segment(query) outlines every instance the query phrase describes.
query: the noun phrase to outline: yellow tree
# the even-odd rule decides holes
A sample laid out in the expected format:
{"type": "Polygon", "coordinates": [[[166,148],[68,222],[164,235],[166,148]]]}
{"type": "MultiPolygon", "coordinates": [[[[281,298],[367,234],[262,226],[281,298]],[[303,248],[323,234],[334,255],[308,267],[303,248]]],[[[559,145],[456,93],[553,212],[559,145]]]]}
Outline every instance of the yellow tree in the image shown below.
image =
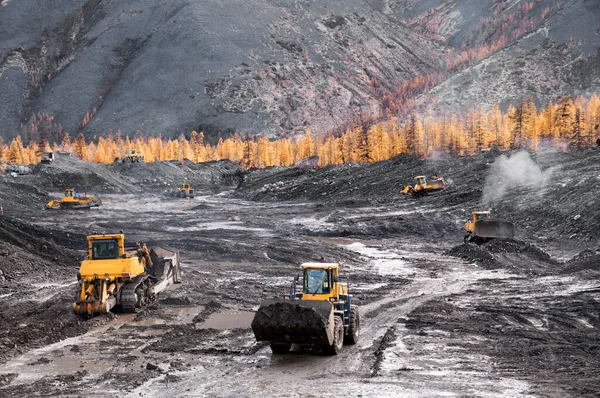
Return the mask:
{"type": "Polygon", "coordinates": [[[70,136],[68,132],[66,132],[63,138],[61,145],[62,150],[70,152],[73,150],[70,136]]]}
{"type": "Polygon", "coordinates": [[[570,140],[573,129],[573,126],[575,122],[575,106],[573,98],[571,96],[563,97],[559,100],[555,114],[555,125],[557,132],[559,136],[562,140],[570,140]]]}

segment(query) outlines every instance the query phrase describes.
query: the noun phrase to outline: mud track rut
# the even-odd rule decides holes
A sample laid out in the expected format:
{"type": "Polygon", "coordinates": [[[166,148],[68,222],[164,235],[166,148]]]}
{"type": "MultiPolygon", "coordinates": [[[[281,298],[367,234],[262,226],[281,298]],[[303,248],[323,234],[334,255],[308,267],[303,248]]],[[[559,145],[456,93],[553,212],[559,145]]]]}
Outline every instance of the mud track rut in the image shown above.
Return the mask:
{"type": "MultiPolygon", "coordinates": [[[[558,301],[535,300],[547,289],[560,286],[565,296],[583,294],[587,300],[598,300],[598,293],[582,293],[594,286],[577,278],[538,278],[537,282],[499,270],[486,270],[442,253],[456,242],[439,242],[413,237],[374,239],[318,237],[319,231],[335,229],[335,221],[326,221],[331,211],[309,204],[262,204],[217,197],[201,197],[191,200],[106,195],[103,207],[72,218],[69,226],[75,233],[124,229],[130,241],[146,239],[182,250],[184,284],[163,294],[158,303],[139,314],[119,314],[104,325],[91,324],[87,333],[31,350],[0,365],[0,396],[80,396],[94,389],[94,396],[212,396],[216,397],[253,396],[325,397],[372,396],[560,396],[570,389],[548,382],[548,368],[541,375],[531,366],[519,370],[514,357],[519,356],[518,346],[511,347],[513,357],[505,358],[506,350],[494,346],[512,343],[500,334],[515,333],[521,342],[533,330],[540,341],[569,337],[545,334],[543,325],[545,311],[558,301]],[[298,263],[321,258],[342,262],[361,310],[362,327],[359,345],[344,347],[341,355],[331,357],[296,349],[288,355],[272,355],[267,345],[256,343],[249,327],[252,313],[262,298],[286,293],[298,263]],[[518,317],[518,306],[502,310],[520,297],[541,319],[518,317]],[[464,311],[489,314],[497,310],[497,317],[480,321],[464,311]],[[491,335],[488,329],[497,330],[500,335],[491,335]]],[[[580,339],[591,342],[586,330],[597,327],[584,306],[581,314],[570,316],[571,327],[581,332],[580,339]]],[[[377,219],[377,210],[345,209],[346,218],[377,219]]],[[[36,213],[38,223],[51,225],[64,215],[36,213]]],[[[588,384],[591,389],[599,366],[589,365],[588,384]]],[[[582,362],[593,362],[595,351],[587,346],[589,353],[578,355],[582,362]]],[[[56,294],[70,292],[74,286],[56,286],[56,294]]]]}

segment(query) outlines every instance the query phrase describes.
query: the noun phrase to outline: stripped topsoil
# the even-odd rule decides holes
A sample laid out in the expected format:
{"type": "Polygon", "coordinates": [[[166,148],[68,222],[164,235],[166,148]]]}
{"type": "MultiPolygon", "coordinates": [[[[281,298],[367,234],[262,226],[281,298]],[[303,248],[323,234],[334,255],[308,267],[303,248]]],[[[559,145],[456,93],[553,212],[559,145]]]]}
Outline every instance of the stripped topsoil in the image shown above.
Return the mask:
{"type": "Polygon", "coordinates": [[[488,153],[470,158],[447,158],[425,161],[403,156],[381,163],[322,168],[276,168],[247,172],[228,161],[199,165],[162,163],[97,166],[69,159],[34,168],[33,174],[16,178],[0,177],[0,199],[5,211],[0,218],[0,316],[0,395],[5,396],[81,396],[94,387],[99,396],[302,396],[317,377],[326,384],[345,378],[328,396],[368,396],[598,396],[600,392],[600,367],[598,363],[600,296],[600,206],[591,206],[600,187],[600,155],[594,151],[527,155],[546,177],[542,186],[535,181],[514,182],[511,176],[494,175],[499,159],[511,159],[516,154],[488,153]],[[256,343],[249,322],[262,299],[289,294],[292,277],[301,262],[336,261],[361,311],[362,329],[360,344],[345,347],[336,358],[294,348],[288,356],[272,355],[266,343],[256,343]],[[137,315],[119,314],[83,319],[72,313],[71,305],[77,290],[76,273],[86,247],[85,236],[93,231],[116,232],[123,229],[129,242],[143,241],[181,250],[184,284],[163,294],[160,300],[137,315]],[[495,239],[481,245],[463,244],[463,224],[473,211],[490,209],[495,217],[515,223],[515,239],[495,239]],[[43,203],[68,186],[102,197],[103,206],[88,211],[44,212],[43,203]],[[450,188],[438,194],[415,198],[402,196],[398,191],[416,175],[436,173],[453,181],[450,188]],[[191,182],[197,193],[196,199],[174,199],[167,194],[183,182],[191,182]],[[484,203],[491,187],[499,188],[504,180],[511,186],[484,203]],[[218,380],[231,380],[225,387],[218,380]]]}

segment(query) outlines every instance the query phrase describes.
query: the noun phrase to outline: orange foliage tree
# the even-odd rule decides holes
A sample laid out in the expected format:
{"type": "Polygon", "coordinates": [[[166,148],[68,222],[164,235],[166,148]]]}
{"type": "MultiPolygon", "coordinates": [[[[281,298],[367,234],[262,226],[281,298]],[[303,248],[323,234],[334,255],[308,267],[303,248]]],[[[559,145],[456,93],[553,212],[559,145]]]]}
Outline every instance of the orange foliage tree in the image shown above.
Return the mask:
{"type": "MultiPolygon", "coordinates": [[[[411,114],[406,123],[394,118],[378,122],[363,115],[339,134],[318,135],[307,129],[302,136],[294,138],[286,137],[274,140],[266,137],[243,137],[236,133],[224,139],[220,138],[215,145],[205,142],[204,133],[193,131],[187,136],[181,135],[176,139],[165,139],[161,137],[143,137],[138,133],[133,141],[128,135],[123,139],[120,132],[88,142],[80,132],[73,142],[68,133],[52,144],[52,148],[69,151],[82,160],[108,164],[124,156],[131,148],[143,153],[147,162],[172,160],[202,162],[227,158],[247,168],[294,165],[298,160],[317,155],[319,166],[336,165],[349,162],[365,163],[384,160],[400,154],[413,154],[425,158],[442,153],[472,155],[488,148],[537,150],[544,145],[550,145],[563,149],[571,148],[576,149],[595,145],[600,136],[600,98],[595,95],[590,98],[563,97],[538,111],[531,98],[524,98],[515,106],[511,106],[504,114],[496,104],[488,112],[479,106],[465,113],[451,116],[427,117],[411,114]]],[[[40,149],[38,141],[31,140],[26,146],[19,135],[9,143],[0,140],[0,160],[10,163],[36,163],[40,161],[40,149]]],[[[45,143],[45,150],[50,150],[50,145],[45,143]]]]}

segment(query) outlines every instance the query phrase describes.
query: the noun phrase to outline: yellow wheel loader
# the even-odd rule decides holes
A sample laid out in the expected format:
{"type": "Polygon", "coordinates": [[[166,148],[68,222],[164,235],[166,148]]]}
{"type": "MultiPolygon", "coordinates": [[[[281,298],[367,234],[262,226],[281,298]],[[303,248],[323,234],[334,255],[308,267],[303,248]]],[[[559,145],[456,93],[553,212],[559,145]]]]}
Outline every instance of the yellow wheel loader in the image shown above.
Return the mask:
{"type": "Polygon", "coordinates": [[[132,248],[125,247],[123,234],[88,235],[88,255],[86,260],[82,261],[77,277],[79,282],[79,292],[77,300],[73,305],[74,313],[90,317],[100,313],[109,313],[113,307],[119,307],[126,312],[136,312],[149,303],[157,299],[159,293],[174,283],[181,283],[181,272],[178,252],[169,250],[156,246],[147,247],[144,243],[132,248]]]}
{"type": "Polygon", "coordinates": [[[192,186],[189,184],[182,184],[182,185],[178,190],[175,195],[180,198],[194,198],[194,189],[190,187],[192,186]]]}
{"type": "Polygon", "coordinates": [[[251,326],[257,341],[269,341],[272,352],[276,354],[288,353],[292,344],[316,346],[322,349],[326,354],[335,355],[339,353],[342,348],[343,344],[354,344],[358,342],[360,326],[360,318],[358,306],[352,304],[352,298],[348,290],[348,284],[339,282],[339,263],[305,263],[301,265],[303,277],[303,287],[301,293],[296,293],[296,285],[299,275],[294,278],[290,295],[280,298],[263,300],[253,319],[251,326]]]}
{"type": "Polygon", "coordinates": [[[477,211],[472,213],[472,220],[466,220],[465,227],[466,234],[464,238],[464,243],[472,242],[477,244],[481,244],[495,238],[514,238],[514,225],[511,223],[506,221],[491,219],[491,211],[477,211]]]}
{"type": "Polygon", "coordinates": [[[102,202],[99,198],[94,198],[86,194],[82,194],[76,193],[74,189],[65,189],[64,197],[60,199],[52,200],[46,204],[45,209],[53,210],[64,209],[88,209],[92,207],[96,207],[100,206],[102,202]]]}
{"type": "Polygon", "coordinates": [[[448,188],[450,184],[445,181],[443,177],[439,177],[434,175],[429,182],[426,176],[419,176],[415,177],[416,182],[414,186],[406,185],[401,192],[406,195],[418,196],[429,193],[442,191],[448,188]]]}
{"type": "Polygon", "coordinates": [[[140,163],[144,162],[144,158],[143,154],[134,149],[131,149],[124,157],[120,158],[115,158],[114,161],[116,163],[140,163]]]}

